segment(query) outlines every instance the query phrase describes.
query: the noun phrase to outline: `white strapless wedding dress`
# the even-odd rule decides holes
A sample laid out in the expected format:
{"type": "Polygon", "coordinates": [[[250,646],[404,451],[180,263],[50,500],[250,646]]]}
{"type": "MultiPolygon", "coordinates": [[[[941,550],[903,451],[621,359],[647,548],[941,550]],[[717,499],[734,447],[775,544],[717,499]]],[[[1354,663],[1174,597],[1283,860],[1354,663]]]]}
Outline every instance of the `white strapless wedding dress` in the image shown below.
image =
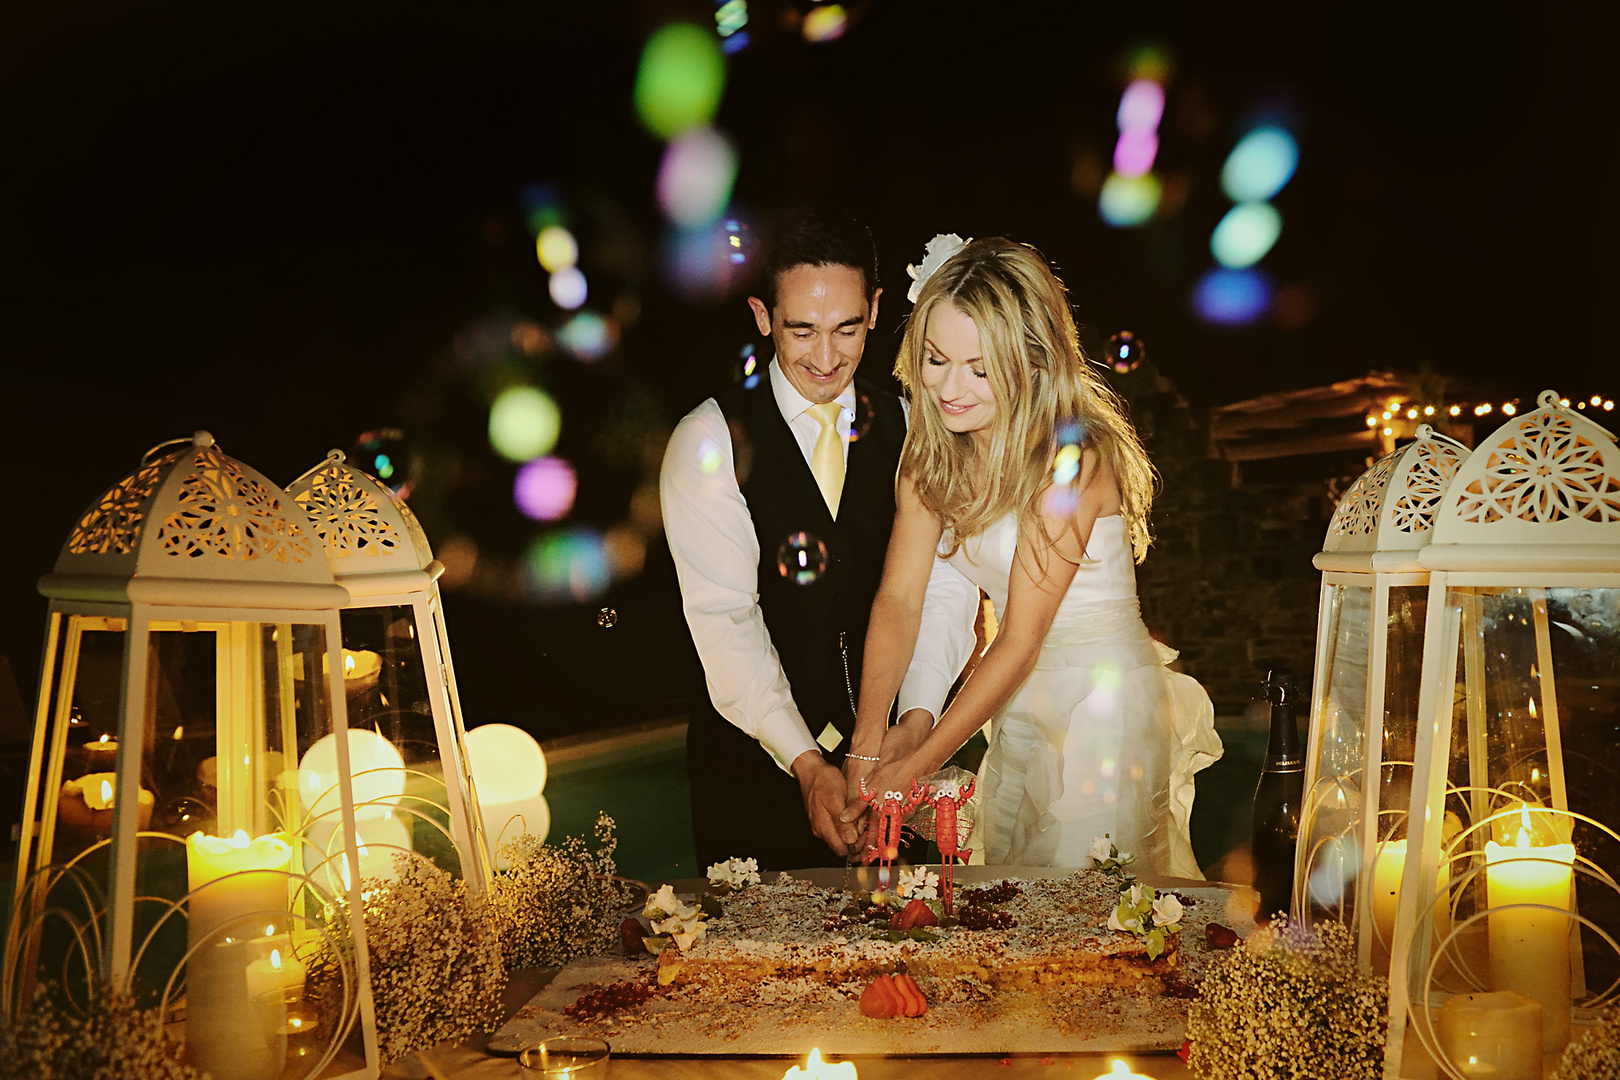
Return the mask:
{"type": "MultiPolygon", "coordinates": [[[[1194,796],[1194,774],[1222,755],[1209,697],[1196,680],[1166,667],[1179,654],[1151,638],[1140,618],[1131,548],[1122,517],[1114,515],[1096,521],[1084,559],[1062,601],[1032,674],[993,720],[989,747],[979,774],[980,811],[969,847],[982,848],[987,864],[1083,867],[1094,837],[1108,833],[1120,850],[1137,854],[1136,870],[1194,878],[1202,876],[1191,848],[1189,825],[1194,796]]],[[[998,618],[1004,615],[1017,536],[1016,521],[1011,515],[961,545],[949,563],[991,597],[998,618]]]]}

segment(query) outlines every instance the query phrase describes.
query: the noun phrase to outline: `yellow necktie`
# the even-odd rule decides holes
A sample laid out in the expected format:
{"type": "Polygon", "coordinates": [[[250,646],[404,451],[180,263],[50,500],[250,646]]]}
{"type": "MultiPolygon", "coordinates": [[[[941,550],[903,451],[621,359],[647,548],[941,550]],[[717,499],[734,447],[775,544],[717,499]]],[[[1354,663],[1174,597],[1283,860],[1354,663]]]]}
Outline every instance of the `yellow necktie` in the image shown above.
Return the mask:
{"type": "Polygon", "coordinates": [[[845,461],[842,442],[835,424],[842,407],[836,401],[811,406],[807,411],[821,426],[813,451],[811,461],[812,472],[832,516],[836,521],[845,473],[845,461]]]}

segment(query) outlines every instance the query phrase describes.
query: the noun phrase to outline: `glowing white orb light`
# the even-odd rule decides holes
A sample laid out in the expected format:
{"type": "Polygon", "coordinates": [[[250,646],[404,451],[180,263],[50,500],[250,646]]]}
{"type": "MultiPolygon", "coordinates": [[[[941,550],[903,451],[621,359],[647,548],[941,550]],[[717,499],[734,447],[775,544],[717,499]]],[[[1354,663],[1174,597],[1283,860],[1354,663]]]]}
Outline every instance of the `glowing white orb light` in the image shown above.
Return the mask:
{"type": "MultiPolygon", "coordinates": [[[[351,729],[348,733],[348,751],[352,787],[357,816],[380,814],[398,804],[405,790],[406,778],[403,759],[398,749],[386,738],[371,730],[351,729]]],[[[316,741],[302,757],[298,771],[299,797],[307,813],[317,817],[331,813],[335,819],[339,804],[338,786],[339,774],[336,732],[316,741]]]]}
{"type": "Polygon", "coordinates": [[[542,793],[547,777],[547,767],[542,749],[532,736],[516,726],[496,723],[482,725],[467,732],[465,746],[486,836],[492,851],[523,834],[544,840],[550,828],[549,807],[542,793]]]}

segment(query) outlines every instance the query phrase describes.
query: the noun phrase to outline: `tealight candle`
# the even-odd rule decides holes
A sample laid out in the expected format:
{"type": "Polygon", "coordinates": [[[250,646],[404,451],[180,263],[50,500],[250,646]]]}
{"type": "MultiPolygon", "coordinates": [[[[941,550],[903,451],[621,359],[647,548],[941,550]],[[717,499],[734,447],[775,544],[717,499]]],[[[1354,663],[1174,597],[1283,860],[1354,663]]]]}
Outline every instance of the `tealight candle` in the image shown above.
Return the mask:
{"type": "MultiPolygon", "coordinates": [[[[117,779],[114,772],[96,772],[63,782],[58,799],[58,821],[65,834],[75,841],[84,842],[109,836],[112,828],[113,810],[116,803],[117,779]]],[[[151,791],[141,788],[138,792],[138,830],[146,830],[150,825],[155,798],[151,791]]]]}
{"type": "Polygon", "coordinates": [[[1099,1077],[1095,1080],[1153,1080],[1149,1076],[1132,1071],[1130,1066],[1124,1061],[1120,1059],[1114,1059],[1111,1064],[1111,1071],[1099,1077]]]}
{"type": "Polygon", "coordinates": [[[1571,1012],[1570,927],[1569,911],[1575,853],[1573,844],[1532,845],[1529,816],[1526,810],[1514,847],[1486,841],[1487,896],[1491,909],[1488,920],[1489,966],[1493,989],[1514,991],[1537,1000],[1542,1007],[1543,1043],[1546,1051],[1560,1050],[1569,1040],[1571,1012]],[[1542,905],[1502,910],[1495,909],[1518,904],[1542,905]]]}
{"type": "Polygon", "coordinates": [[[1471,1080],[1488,1077],[1492,1080],[1540,1080],[1542,1072],[1543,1012],[1540,1002],[1511,991],[1455,995],[1447,1001],[1439,1013],[1436,1032],[1441,1052],[1460,1073],[1471,1080]]]}
{"type": "Polygon", "coordinates": [[[856,1068],[853,1062],[824,1062],[819,1053],[819,1048],[812,1048],[803,1067],[792,1066],[785,1072],[782,1080],[857,1080],[856,1068]]]}
{"type": "Polygon", "coordinates": [[[248,964],[246,970],[246,984],[248,996],[255,999],[272,994],[280,995],[284,1001],[289,991],[302,991],[305,981],[305,965],[291,954],[287,937],[283,936],[262,940],[250,944],[261,945],[268,941],[271,945],[267,955],[248,964]]]}

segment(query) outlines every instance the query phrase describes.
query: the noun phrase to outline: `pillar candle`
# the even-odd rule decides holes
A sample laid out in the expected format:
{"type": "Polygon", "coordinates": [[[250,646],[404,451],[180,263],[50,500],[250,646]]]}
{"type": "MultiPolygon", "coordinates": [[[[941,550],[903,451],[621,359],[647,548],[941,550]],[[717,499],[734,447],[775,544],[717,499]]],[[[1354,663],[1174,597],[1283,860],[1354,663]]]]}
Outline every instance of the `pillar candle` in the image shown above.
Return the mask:
{"type": "Polygon", "coordinates": [[[1447,1001],[1438,1015],[1436,1033],[1442,1053],[1464,1077],[1497,1080],[1541,1080],[1543,1059],[1543,1011],[1540,1002],[1510,990],[1497,992],[1456,995],[1447,1001]]]}
{"type": "Polygon", "coordinates": [[[187,838],[188,887],[193,894],[188,898],[189,938],[194,945],[215,930],[252,914],[284,912],[288,907],[289,879],[281,873],[250,873],[254,871],[288,871],[292,848],[277,834],[250,838],[240,829],[232,838],[211,837],[199,831],[187,838]]]}
{"type": "Polygon", "coordinates": [[[1487,897],[1491,909],[1488,920],[1489,967],[1493,989],[1514,991],[1539,1001],[1543,1011],[1543,1041],[1546,1051],[1558,1051],[1568,1042],[1571,1016],[1570,929],[1569,911],[1575,852],[1572,844],[1533,845],[1527,815],[1513,847],[1486,841],[1487,897]],[[1537,904],[1559,910],[1536,908],[1495,909],[1514,904],[1537,904]]]}
{"type": "Polygon", "coordinates": [[[231,839],[193,833],[187,840],[189,940],[193,950],[187,969],[187,1043],[193,1063],[219,1080],[273,1080],[281,1075],[285,1061],[284,1010],[279,994],[272,1002],[250,993],[249,970],[260,959],[244,940],[285,930],[290,880],[283,873],[290,865],[291,847],[276,834],[250,838],[240,829],[231,839]]]}
{"type": "MultiPolygon", "coordinates": [[[[1374,919],[1377,930],[1373,951],[1375,972],[1387,973],[1393,946],[1393,939],[1399,898],[1407,855],[1407,840],[1384,841],[1377,851],[1373,870],[1372,895],[1374,919]]],[[[1449,883],[1449,865],[1441,861],[1437,869],[1433,918],[1435,946],[1450,932],[1452,925],[1448,891],[1449,883]]]]}

